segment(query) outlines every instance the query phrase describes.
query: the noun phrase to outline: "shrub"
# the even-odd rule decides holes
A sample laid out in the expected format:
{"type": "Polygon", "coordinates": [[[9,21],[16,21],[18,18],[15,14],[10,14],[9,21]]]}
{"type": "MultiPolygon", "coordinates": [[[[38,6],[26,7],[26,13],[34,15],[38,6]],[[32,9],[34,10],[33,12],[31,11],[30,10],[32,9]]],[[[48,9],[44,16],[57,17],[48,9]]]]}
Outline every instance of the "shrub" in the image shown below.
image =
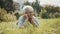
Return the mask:
{"type": "Polygon", "coordinates": [[[60,18],[60,13],[58,12],[56,12],[52,13],[54,12],[49,12],[43,8],[42,9],[40,13],[41,17],[44,18],[60,18]]]}
{"type": "Polygon", "coordinates": [[[0,21],[2,21],[6,22],[7,20],[7,22],[11,21],[15,21],[16,19],[16,17],[14,15],[8,14],[7,13],[4,9],[0,9],[1,10],[0,13],[0,21]]]}
{"type": "Polygon", "coordinates": [[[23,13],[19,11],[14,14],[15,15],[17,20],[19,19],[19,18],[22,14],[23,13]]]}

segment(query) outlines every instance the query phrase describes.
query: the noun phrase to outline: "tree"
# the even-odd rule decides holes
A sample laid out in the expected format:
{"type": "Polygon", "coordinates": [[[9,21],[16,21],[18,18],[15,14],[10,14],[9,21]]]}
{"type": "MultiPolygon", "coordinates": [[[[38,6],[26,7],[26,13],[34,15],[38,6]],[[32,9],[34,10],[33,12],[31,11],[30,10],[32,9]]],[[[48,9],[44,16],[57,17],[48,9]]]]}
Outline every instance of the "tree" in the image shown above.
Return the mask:
{"type": "Polygon", "coordinates": [[[27,1],[27,2],[23,4],[25,5],[32,5],[27,1]]]}
{"type": "Polygon", "coordinates": [[[3,8],[4,6],[4,4],[5,0],[0,0],[0,8],[3,8]]]}
{"type": "Polygon", "coordinates": [[[5,2],[5,6],[4,7],[7,12],[12,11],[13,11],[13,1],[11,0],[6,0],[5,2]]]}
{"type": "MultiPolygon", "coordinates": [[[[43,13],[42,16],[41,16],[42,18],[57,18],[60,17],[60,7],[57,7],[57,6],[45,5],[43,8],[46,10],[46,13],[43,13]],[[48,16],[46,17],[46,16],[48,16]]],[[[40,11],[43,12],[43,11],[40,11]]],[[[43,10],[43,9],[42,9],[43,10]]]]}
{"type": "Polygon", "coordinates": [[[35,9],[39,17],[39,13],[41,12],[41,7],[39,2],[38,1],[38,0],[35,1],[37,2],[33,3],[32,4],[33,8],[35,9]]]}
{"type": "Polygon", "coordinates": [[[14,9],[12,8],[14,8],[13,4],[13,0],[0,0],[0,7],[5,9],[7,12],[8,14],[10,11],[14,11],[14,9]]]}
{"type": "Polygon", "coordinates": [[[60,12],[59,9],[60,7],[56,7],[58,6],[54,7],[56,6],[46,5],[45,8],[47,11],[47,13],[53,13],[60,12]]]}

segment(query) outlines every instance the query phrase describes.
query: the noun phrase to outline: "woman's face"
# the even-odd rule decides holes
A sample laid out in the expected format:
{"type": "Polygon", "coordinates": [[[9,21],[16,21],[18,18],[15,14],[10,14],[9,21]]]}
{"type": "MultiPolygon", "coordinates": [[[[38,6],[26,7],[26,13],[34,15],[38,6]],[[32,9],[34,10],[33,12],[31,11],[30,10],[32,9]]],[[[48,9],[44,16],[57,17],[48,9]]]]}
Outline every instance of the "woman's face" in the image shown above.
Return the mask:
{"type": "Polygon", "coordinates": [[[28,18],[31,18],[33,16],[33,12],[28,9],[27,8],[25,13],[27,14],[28,18]]]}

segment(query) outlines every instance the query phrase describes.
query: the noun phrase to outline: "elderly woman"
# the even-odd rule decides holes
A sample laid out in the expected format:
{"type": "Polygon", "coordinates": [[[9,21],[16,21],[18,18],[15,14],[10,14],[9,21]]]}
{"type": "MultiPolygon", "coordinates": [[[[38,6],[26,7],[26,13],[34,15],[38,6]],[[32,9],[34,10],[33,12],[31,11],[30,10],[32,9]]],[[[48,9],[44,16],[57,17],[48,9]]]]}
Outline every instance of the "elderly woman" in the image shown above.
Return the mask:
{"type": "MultiPolygon", "coordinates": [[[[25,13],[21,16],[20,17],[18,23],[18,27],[22,27],[26,20],[28,20],[34,27],[38,27],[39,26],[38,19],[35,17],[33,11],[35,10],[30,6],[26,6],[24,7],[23,8],[23,13],[25,13]]],[[[26,23],[27,23],[27,22],[26,21],[26,23]]]]}

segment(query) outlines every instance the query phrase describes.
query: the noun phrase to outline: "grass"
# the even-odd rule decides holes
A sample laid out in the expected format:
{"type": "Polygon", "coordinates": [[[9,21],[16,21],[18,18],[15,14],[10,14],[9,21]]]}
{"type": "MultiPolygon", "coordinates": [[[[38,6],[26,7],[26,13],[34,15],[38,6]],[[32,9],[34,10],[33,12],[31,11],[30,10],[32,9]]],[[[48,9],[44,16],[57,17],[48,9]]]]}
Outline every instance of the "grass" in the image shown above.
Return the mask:
{"type": "Polygon", "coordinates": [[[21,28],[21,29],[17,27],[16,22],[1,22],[0,25],[0,34],[60,34],[60,18],[56,18],[54,19],[39,19],[40,25],[38,28],[35,28],[30,24],[27,26],[23,28],[21,28]]]}

